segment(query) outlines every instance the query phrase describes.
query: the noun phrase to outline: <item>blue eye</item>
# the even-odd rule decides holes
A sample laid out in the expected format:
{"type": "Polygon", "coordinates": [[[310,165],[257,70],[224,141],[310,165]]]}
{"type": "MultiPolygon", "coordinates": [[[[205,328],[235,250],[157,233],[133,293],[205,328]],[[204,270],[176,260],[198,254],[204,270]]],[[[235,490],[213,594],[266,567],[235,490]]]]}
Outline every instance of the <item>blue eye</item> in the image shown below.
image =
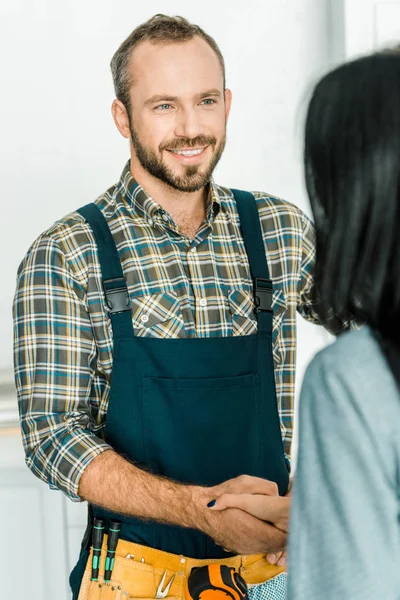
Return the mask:
{"type": "Polygon", "coordinates": [[[210,106],[216,103],[216,101],[212,99],[206,99],[202,101],[204,102],[202,103],[206,103],[207,106],[210,106]]]}
{"type": "Polygon", "coordinates": [[[171,107],[171,105],[166,103],[161,105],[160,105],[156,107],[158,109],[165,110],[171,107]]]}

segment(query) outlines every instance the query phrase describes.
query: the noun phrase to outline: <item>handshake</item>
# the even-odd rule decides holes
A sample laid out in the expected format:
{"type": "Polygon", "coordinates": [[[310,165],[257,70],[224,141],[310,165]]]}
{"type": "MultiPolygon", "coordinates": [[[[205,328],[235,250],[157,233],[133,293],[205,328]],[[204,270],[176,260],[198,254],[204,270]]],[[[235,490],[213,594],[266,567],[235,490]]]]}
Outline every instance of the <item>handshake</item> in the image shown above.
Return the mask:
{"type": "Polygon", "coordinates": [[[196,492],[201,490],[200,497],[196,498],[195,503],[203,520],[199,528],[227,551],[242,554],[267,553],[269,562],[281,565],[285,564],[285,557],[282,552],[286,546],[290,505],[290,493],[284,497],[278,495],[277,485],[273,482],[263,479],[246,475],[242,475],[216,486],[209,488],[196,488],[196,492]]]}

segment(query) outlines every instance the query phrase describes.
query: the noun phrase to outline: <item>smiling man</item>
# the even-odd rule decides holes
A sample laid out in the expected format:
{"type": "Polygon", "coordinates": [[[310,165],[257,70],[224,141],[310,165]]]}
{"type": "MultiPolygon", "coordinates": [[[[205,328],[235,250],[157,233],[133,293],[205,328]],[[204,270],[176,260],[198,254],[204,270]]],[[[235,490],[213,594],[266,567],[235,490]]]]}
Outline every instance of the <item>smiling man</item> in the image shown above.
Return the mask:
{"type": "Polygon", "coordinates": [[[231,104],[231,91],[225,88],[224,64],[222,56],[214,41],[205,34],[188,38],[180,32],[178,22],[163,23],[172,39],[176,35],[175,43],[162,38],[161,19],[156,17],[145,29],[134,32],[115,54],[111,64],[115,82],[117,99],[113,104],[113,116],[120,133],[131,141],[131,155],[130,170],[135,179],[173,218],[181,233],[192,239],[205,219],[207,206],[206,197],[211,176],[224,150],[226,139],[226,126],[231,104]],[[121,79],[120,71],[128,49],[130,58],[129,66],[121,79]]]}
{"type": "Polygon", "coordinates": [[[271,579],[284,569],[281,552],[286,545],[285,533],[277,526],[235,508],[214,512],[207,505],[224,493],[287,494],[295,376],[296,310],[312,321],[314,238],[311,223],[298,208],[268,194],[233,191],[216,185],[211,176],[224,150],[232,94],[226,87],[224,60],[213,38],[181,17],[156,16],[135,29],[114,55],[111,64],[116,96],[111,109],[118,131],[130,141],[130,157],[117,184],[92,203],[61,219],[35,241],[20,267],[14,306],[15,332],[15,370],[27,464],[35,474],[76,501],[89,501],[89,522],[79,560],[70,578],[74,598],[154,597],[183,598],[186,579],[193,567],[213,562],[233,566],[252,584],[271,579]],[[92,541],[101,563],[89,553],[92,541]],[[275,552],[275,561],[265,555],[275,552]]]}

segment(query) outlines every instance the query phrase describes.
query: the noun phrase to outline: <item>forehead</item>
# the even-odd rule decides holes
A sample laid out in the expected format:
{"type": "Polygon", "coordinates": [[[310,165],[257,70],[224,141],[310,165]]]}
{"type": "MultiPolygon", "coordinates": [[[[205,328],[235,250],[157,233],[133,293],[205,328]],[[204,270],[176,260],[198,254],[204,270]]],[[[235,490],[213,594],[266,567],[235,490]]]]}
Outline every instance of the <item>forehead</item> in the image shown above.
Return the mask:
{"type": "Polygon", "coordinates": [[[131,76],[132,86],[136,94],[147,96],[160,93],[169,94],[176,96],[200,93],[206,89],[217,88],[223,90],[223,76],[222,67],[217,55],[211,47],[200,37],[195,37],[188,41],[180,43],[156,43],[149,41],[143,42],[133,51],[128,68],[131,76]]]}

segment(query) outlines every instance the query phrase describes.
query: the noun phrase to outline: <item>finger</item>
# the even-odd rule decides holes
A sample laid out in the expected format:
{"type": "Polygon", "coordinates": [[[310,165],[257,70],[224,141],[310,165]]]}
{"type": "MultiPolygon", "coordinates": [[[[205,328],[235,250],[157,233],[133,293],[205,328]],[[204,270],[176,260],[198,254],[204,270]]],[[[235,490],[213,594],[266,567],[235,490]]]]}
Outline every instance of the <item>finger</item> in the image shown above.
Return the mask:
{"type": "Polygon", "coordinates": [[[265,479],[246,475],[243,475],[228,482],[228,489],[223,490],[228,493],[249,493],[254,494],[277,495],[279,494],[277,483],[265,479]]]}
{"type": "Polygon", "coordinates": [[[275,564],[283,567],[287,565],[287,551],[282,551],[284,552],[268,554],[266,558],[270,564],[275,564]]]}
{"type": "Polygon", "coordinates": [[[287,567],[287,553],[286,551],[282,553],[280,558],[279,559],[276,564],[277,564],[278,566],[287,567]]]}
{"type": "Polygon", "coordinates": [[[270,564],[278,564],[279,566],[279,561],[281,560],[285,553],[283,550],[282,552],[272,553],[273,554],[268,554],[266,558],[270,564]]]}
{"type": "MultiPolygon", "coordinates": [[[[211,510],[223,510],[227,508],[238,508],[256,516],[258,516],[253,514],[260,508],[261,501],[257,500],[257,496],[250,494],[237,494],[225,493],[208,505],[211,510]]],[[[266,497],[260,495],[259,498],[263,499],[266,497]]]]}
{"type": "Polygon", "coordinates": [[[227,508],[238,508],[250,514],[259,519],[273,523],[284,520],[288,512],[290,504],[290,500],[282,497],[274,497],[256,494],[224,494],[208,505],[213,510],[223,510],[227,508]]]}

